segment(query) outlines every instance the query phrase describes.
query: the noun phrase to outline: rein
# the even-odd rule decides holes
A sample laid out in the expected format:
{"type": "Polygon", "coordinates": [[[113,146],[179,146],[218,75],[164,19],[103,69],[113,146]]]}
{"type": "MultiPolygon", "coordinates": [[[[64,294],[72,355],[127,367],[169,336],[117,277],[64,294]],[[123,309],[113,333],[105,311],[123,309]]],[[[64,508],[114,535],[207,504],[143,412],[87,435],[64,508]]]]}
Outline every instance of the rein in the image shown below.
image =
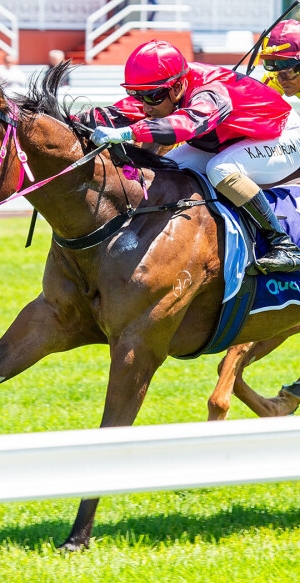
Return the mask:
{"type": "MultiPolygon", "coordinates": [[[[208,202],[213,202],[213,199],[208,199],[197,201],[185,199],[157,206],[133,208],[128,198],[122,181],[120,180],[125,198],[127,210],[123,213],[114,217],[93,232],[81,237],[75,238],[63,238],[53,231],[53,240],[61,247],[73,250],[84,250],[98,245],[119,231],[126,222],[138,215],[155,212],[168,211],[176,211],[180,212],[184,209],[205,204],[208,202]]],[[[142,169],[135,167],[133,161],[128,157],[123,144],[110,145],[104,144],[101,149],[109,148],[112,161],[117,170],[118,166],[112,154],[116,153],[117,157],[124,163],[123,170],[124,176],[130,180],[134,179],[138,181],[142,187],[145,199],[148,200],[147,192],[142,169]],[[141,173],[141,178],[139,179],[130,172],[140,169],[141,173]]],[[[112,122],[102,108],[101,112],[107,125],[113,126],[112,122]]],[[[92,129],[82,124],[78,124],[84,129],[92,132],[92,129]]]]}
{"type": "Polygon", "coordinates": [[[17,187],[15,192],[4,200],[0,201],[0,205],[30,193],[47,184],[58,177],[88,162],[93,159],[106,148],[106,144],[95,149],[67,167],[57,174],[42,180],[20,191],[19,190],[23,184],[25,172],[30,182],[34,182],[34,177],[27,163],[27,155],[21,148],[16,133],[18,122],[18,109],[17,105],[8,100],[9,105],[12,110],[12,117],[0,111],[0,119],[8,124],[7,128],[0,151],[0,167],[7,154],[7,143],[12,132],[13,137],[18,157],[21,163],[21,169],[17,187]]]}
{"type": "MultiPolygon", "coordinates": [[[[0,119],[8,124],[4,138],[0,150],[0,167],[7,154],[7,144],[11,134],[13,138],[18,157],[21,163],[20,172],[17,187],[15,192],[4,200],[0,201],[0,205],[13,200],[30,193],[47,184],[58,177],[86,163],[96,157],[106,146],[101,146],[97,148],[66,168],[62,171],[55,175],[38,182],[20,191],[20,189],[23,185],[25,172],[30,182],[34,182],[34,177],[27,162],[27,154],[21,149],[19,141],[17,137],[18,115],[18,107],[10,100],[8,100],[12,116],[9,115],[0,111],[0,119]]],[[[33,210],[30,226],[25,248],[29,247],[31,244],[38,212],[34,207],[33,210]]]]}
{"type": "MultiPolygon", "coordinates": [[[[194,201],[196,200],[183,199],[163,205],[138,208],[134,209],[128,199],[124,190],[127,206],[127,211],[114,217],[99,228],[87,235],[73,239],[60,237],[57,233],[53,232],[53,240],[61,247],[74,250],[84,250],[95,246],[104,241],[112,235],[118,232],[127,221],[138,215],[155,212],[170,211],[176,211],[179,213],[184,209],[206,204],[209,200],[194,201]]],[[[30,182],[34,182],[34,177],[27,163],[27,154],[21,149],[16,133],[18,122],[18,107],[9,100],[9,104],[12,110],[12,118],[0,111],[0,119],[8,124],[7,128],[0,151],[0,167],[7,154],[7,143],[12,133],[18,157],[21,163],[21,167],[20,174],[16,191],[4,200],[0,201],[0,205],[30,193],[49,183],[53,180],[83,165],[93,159],[105,149],[107,148],[107,143],[96,148],[60,172],[52,176],[35,183],[20,191],[24,178],[25,172],[30,182]]],[[[27,242],[26,247],[30,245],[32,234],[34,227],[33,223],[27,242]]],[[[123,161],[132,162],[123,150],[123,161]]],[[[140,183],[143,189],[143,174],[140,183]]],[[[37,214],[34,208],[34,222],[37,214]]]]}
{"type": "Polygon", "coordinates": [[[41,181],[30,186],[26,188],[21,191],[17,191],[2,201],[0,201],[0,205],[1,205],[9,201],[14,200],[31,192],[47,184],[58,177],[67,173],[84,164],[93,159],[106,148],[106,144],[98,147],[94,150],[81,158],[77,161],[73,163],[63,170],[55,175],[42,180],[41,181]]]}

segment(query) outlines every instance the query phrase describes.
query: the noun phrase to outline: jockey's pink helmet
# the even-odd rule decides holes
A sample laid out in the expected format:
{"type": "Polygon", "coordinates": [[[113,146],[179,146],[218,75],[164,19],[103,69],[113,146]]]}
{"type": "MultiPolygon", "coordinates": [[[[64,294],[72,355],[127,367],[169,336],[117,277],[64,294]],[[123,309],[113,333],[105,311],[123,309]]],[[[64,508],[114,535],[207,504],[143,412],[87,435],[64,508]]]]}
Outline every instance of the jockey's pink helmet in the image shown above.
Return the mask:
{"type": "Polygon", "coordinates": [[[275,60],[280,59],[293,59],[300,60],[300,22],[292,19],[288,20],[283,20],[276,25],[271,32],[270,36],[260,52],[260,57],[265,60],[271,59],[275,60]]]}
{"type": "Polygon", "coordinates": [[[157,88],[170,87],[178,80],[184,77],[189,72],[189,67],[184,57],[178,49],[166,41],[157,40],[153,40],[137,47],[129,57],[125,66],[125,83],[121,84],[125,89],[129,90],[142,91],[153,90],[157,88]]]}

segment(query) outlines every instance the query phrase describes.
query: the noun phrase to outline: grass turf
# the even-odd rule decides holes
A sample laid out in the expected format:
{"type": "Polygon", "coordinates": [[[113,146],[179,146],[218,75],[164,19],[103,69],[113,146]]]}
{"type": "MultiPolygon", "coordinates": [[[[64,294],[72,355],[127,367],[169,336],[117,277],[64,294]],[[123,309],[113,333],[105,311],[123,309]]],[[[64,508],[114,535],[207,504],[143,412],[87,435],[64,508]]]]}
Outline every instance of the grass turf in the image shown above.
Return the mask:
{"type": "MultiPolygon", "coordinates": [[[[131,582],[188,583],[285,583],[298,582],[300,577],[299,500],[299,482],[272,483],[217,488],[136,494],[103,497],[98,510],[90,548],[82,553],[70,554],[60,552],[55,548],[68,534],[77,510],[78,500],[50,500],[0,505],[0,580],[17,583],[127,583],[131,582]]],[[[89,346],[65,354],[51,355],[17,377],[1,385],[1,433],[33,432],[95,427],[99,425],[104,402],[109,364],[108,347],[89,346]]],[[[217,379],[216,368],[221,354],[184,362],[168,359],[155,375],[135,424],[149,424],[200,421],[206,420],[206,401],[217,379]]],[[[49,227],[44,221],[38,221],[32,248],[24,249],[29,222],[28,218],[11,218],[0,221],[1,333],[5,331],[20,309],[40,292],[42,275],[51,235],[49,227]]],[[[291,382],[298,377],[299,341],[296,335],[262,361],[251,366],[245,375],[251,385],[265,395],[274,395],[283,383],[291,382]]],[[[255,417],[250,411],[233,397],[229,419],[255,417]]]]}

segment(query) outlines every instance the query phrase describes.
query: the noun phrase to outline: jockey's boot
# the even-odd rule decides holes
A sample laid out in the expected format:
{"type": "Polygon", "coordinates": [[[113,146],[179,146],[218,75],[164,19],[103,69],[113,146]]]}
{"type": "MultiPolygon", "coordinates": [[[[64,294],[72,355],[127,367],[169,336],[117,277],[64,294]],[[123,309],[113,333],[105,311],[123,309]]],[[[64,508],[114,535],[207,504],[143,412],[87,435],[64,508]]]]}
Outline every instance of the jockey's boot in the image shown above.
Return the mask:
{"type": "Polygon", "coordinates": [[[250,216],[255,224],[267,239],[270,245],[270,250],[265,256],[248,266],[246,270],[249,275],[256,275],[260,272],[266,274],[270,272],[291,272],[300,270],[300,250],[298,246],[293,243],[291,239],[283,229],[276,216],[273,212],[262,190],[260,189],[258,193],[242,206],[250,216]]]}

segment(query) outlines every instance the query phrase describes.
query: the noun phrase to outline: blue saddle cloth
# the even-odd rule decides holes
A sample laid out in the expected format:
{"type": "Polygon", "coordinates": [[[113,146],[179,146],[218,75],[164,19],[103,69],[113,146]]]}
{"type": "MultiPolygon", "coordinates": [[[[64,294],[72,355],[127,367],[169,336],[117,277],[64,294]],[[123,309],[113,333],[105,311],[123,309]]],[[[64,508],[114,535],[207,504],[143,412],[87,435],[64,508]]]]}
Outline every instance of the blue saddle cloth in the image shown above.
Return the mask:
{"type": "MultiPolygon", "coordinates": [[[[225,202],[219,202],[215,191],[211,186],[211,195],[216,201],[216,205],[225,223],[225,243],[224,276],[225,286],[223,304],[237,295],[243,281],[246,266],[248,262],[248,251],[244,234],[243,224],[237,210],[225,202]]],[[[281,309],[289,303],[300,303],[300,271],[291,274],[277,273],[256,276],[257,289],[251,312],[253,313],[270,309],[281,309]]],[[[280,219],[280,223],[296,245],[300,246],[300,186],[295,185],[288,187],[275,187],[264,192],[274,212],[280,219]]],[[[269,249],[266,238],[257,230],[256,239],[256,258],[262,257],[269,249]]]]}
{"type": "MultiPolygon", "coordinates": [[[[289,274],[276,272],[271,274],[257,276],[257,288],[253,304],[249,314],[270,310],[279,310],[290,304],[300,304],[300,270],[289,274]]],[[[276,187],[264,192],[272,208],[277,216],[286,218],[280,219],[280,223],[296,245],[300,246],[300,187],[295,185],[288,188],[276,187]]],[[[266,241],[260,233],[257,233],[257,257],[263,256],[268,250],[268,246],[266,241]]]]}
{"type": "MultiPolygon", "coordinates": [[[[249,314],[272,310],[279,310],[291,304],[300,304],[300,271],[289,274],[276,272],[267,275],[245,276],[245,268],[248,262],[249,255],[246,242],[244,224],[237,210],[225,202],[220,202],[215,191],[205,176],[201,175],[199,180],[204,182],[218,212],[223,217],[225,225],[224,290],[223,304],[218,325],[213,337],[204,349],[192,355],[188,355],[180,358],[192,358],[204,354],[216,353],[226,349],[232,345],[249,314]]],[[[295,185],[287,187],[275,187],[264,192],[275,214],[280,218],[280,222],[295,244],[300,246],[300,186],[295,185]]],[[[255,250],[257,258],[262,257],[269,249],[268,243],[261,233],[257,232],[255,250]]]]}

